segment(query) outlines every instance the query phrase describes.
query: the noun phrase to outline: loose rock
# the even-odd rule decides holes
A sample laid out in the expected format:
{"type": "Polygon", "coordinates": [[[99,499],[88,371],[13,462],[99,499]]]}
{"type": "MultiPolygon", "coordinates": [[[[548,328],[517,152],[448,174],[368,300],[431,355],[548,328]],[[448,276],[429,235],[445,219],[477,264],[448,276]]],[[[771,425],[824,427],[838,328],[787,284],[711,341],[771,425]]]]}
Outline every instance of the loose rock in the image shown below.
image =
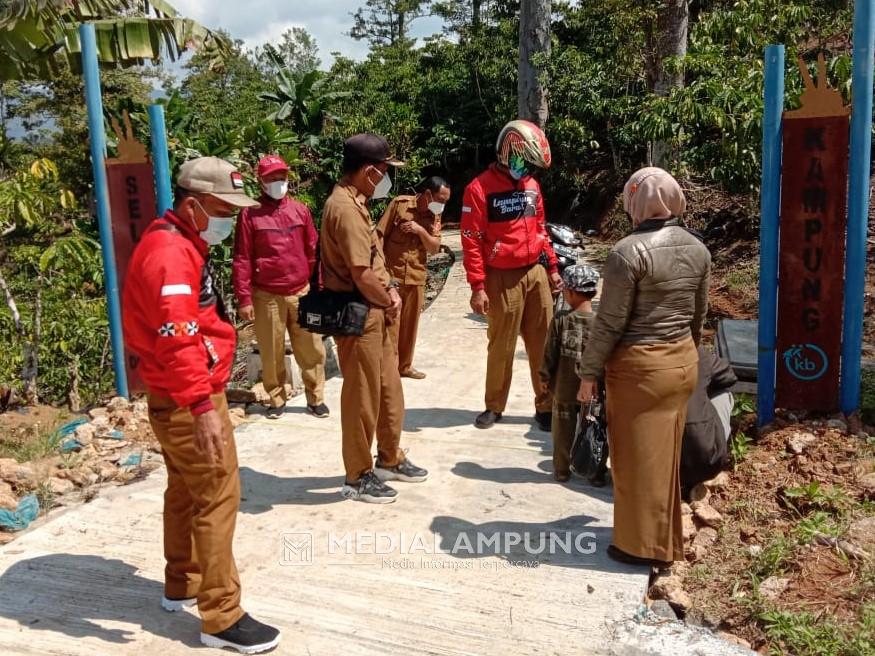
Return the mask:
{"type": "Polygon", "coordinates": [[[796,455],[800,455],[813,445],[817,443],[818,440],[816,436],[808,432],[798,432],[787,439],[787,451],[796,455]]]}
{"type": "Polygon", "coordinates": [[[682,515],[692,515],[693,511],[689,504],[685,503],[687,502],[682,502],[681,507],[682,515]]]}
{"type": "Polygon", "coordinates": [[[128,400],[123,397],[114,397],[107,405],[108,410],[112,413],[124,412],[130,410],[131,404],[128,400]]]}
{"type": "Polygon", "coordinates": [[[697,528],[693,520],[692,515],[683,515],[682,518],[683,534],[683,538],[686,543],[695,537],[697,533],[697,528]]]}
{"type": "Polygon", "coordinates": [[[706,503],[709,501],[711,494],[708,488],[703,484],[697,484],[690,492],[691,506],[697,503],[706,503]]]}
{"type": "Polygon", "coordinates": [[[0,462],[0,479],[8,483],[16,490],[31,490],[36,488],[38,484],[37,478],[32,466],[26,463],[18,463],[13,459],[2,459],[0,462]]]}
{"type": "Polygon", "coordinates": [[[4,481],[0,481],[0,509],[11,510],[16,510],[18,503],[18,501],[11,486],[4,481]]]}
{"type": "Polygon", "coordinates": [[[663,599],[669,603],[677,611],[684,613],[692,606],[692,601],[690,597],[683,589],[680,577],[672,576],[658,578],[650,590],[651,597],[655,599],[663,599]]]}
{"type": "Polygon", "coordinates": [[[706,526],[699,530],[693,541],[694,546],[700,546],[706,549],[712,546],[716,541],[718,537],[718,534],[716,530],[708,526],[706,526]]]}
{"type": "Polygon", "coordinates": [[[789,578],[781,578],[774,576],[772,576],[761,582],[759,586],[759,593],[765,598],[771,601],[775,601],[784,593],[790,582],[789,578]]]}
{"type": "Polygon", "coordinates": [[[711,490],[718,490],[727,486],[730,480],[728,472],[722,471],[717,476],[710,480],[704,482],[704,486],[711,490]]]}
{"type": "Polygon", "coordinates": [[[744,648],[748,649],[752,649],[752,644],[740,637],[734,635],[730,633],[723,631],[718,631],[716,635],[728,642],[739,645],[744,648]]]}
{"type": "Polygon", "coordinates": [[[875,500],[875,473],[870,473],[863,476],[858,479],[858,483],[862,489],[866,499],[875,500]]]}
{"type": "Polygon", "coordinates": [[[89,424],[84,424],[76,428],[74,435],[75,439],[82,445],[85,446],[91,444],[96,435],[96,431],[93,425],[89,424]]]}
{"type": "Polygon", "coordinates": [[[748,545],[748,552],[751,557],[754,558],[758,557],[762,552],[764,548],[760,545],[758,545],[748,545]]]}
{"type": "Polygon", "coordinates": [[[723,516],[715,509],[712,506],[704,504],[697,504],[693,509],[696,518],[704,524],[713,528],[719,528],[723,523],[723,516]]]}
{"type": "Polygon", "coordinates": [[[99,417],[108,417],[108,409],[101,407],[96,407],[88,411],[88,415],[91,420],[95,420],[99,417]]]}
{"type": "Polygon", "coordinates": [[[76,487],[72,481],[56,477],[53,477],[48,480],[50,490],[57,496],[63,495],[73,491],[76,487]]]}
{"type": "Polygon", "coordinates": [[[851,524],[847,532],[847,541],[859,549],[865,552],[871,557],[875,557],[875,516],[864,518],[856,521],[851,524]]]}
{"type": "Polygon", "coordinates": [[[679,619],[677,614],[674,610],[669,602],[663,599],[653,601],[650,607],[651,612],[660,617],[671,620],[675,620],[679,619]]]}
{"type": "Polygon", "coordinates": [[[828,428],[839,431],[845,434],[849,433],[848,432],[848,424],[844,420],[838,419],[832,419],[826,422],[827,429],[828,428]]]}

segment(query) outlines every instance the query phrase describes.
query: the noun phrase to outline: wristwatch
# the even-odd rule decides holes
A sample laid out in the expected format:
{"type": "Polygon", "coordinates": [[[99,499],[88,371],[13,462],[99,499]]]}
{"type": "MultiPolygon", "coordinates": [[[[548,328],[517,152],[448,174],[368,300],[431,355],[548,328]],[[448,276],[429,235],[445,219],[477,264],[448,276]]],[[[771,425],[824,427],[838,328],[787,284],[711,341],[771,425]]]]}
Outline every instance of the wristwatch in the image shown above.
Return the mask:
{"type": "Polygon", "coordinates": [[[392,289],[397,289],[401,286],[400,285],[399,281],[395,280],[391,280],[388,284],[386,288],[387,290],[392,289]]]}

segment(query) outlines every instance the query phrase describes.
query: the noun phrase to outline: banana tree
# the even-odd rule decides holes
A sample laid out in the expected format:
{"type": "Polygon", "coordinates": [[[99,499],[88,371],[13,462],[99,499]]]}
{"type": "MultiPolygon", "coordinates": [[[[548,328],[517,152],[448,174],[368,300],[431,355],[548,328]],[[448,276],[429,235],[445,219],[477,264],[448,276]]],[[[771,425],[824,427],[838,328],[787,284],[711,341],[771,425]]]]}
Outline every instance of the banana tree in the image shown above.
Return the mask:
{"type": "Polygon", "coordinates": [[[157,61],[164,58],[175,60],[188,48],[207,50],[219,63],[229,45],[227,39],[192,20],[180,16],[175,8],[163,0],[4,0],[0,0],[0,79],[48,78],[57,71],[58,61],[55,54],[66,54],[75,68],[81,50],[77,30],[80,23],[89,22],[95,25],[99,60],[104,64],[122,67],[142,64],[145,60],[157,61]]]}
{"type": "Polygon", "coordinates": [[[276,91],[259,94],[260,99],[273,104],[275,108],[267,118],[279,124],[290,126],[302,136],[302,141],[312,148],[316,149],[326,119],[339,122],[339,118],[329,113],[327,107],[328,101],[351,96],[351,92],[323,92],[327,79],[321,71],[315,70],[302,74],[294,72],[283,60],[269,43],[265,48],[265,54],[276,70],[276,91]]]}

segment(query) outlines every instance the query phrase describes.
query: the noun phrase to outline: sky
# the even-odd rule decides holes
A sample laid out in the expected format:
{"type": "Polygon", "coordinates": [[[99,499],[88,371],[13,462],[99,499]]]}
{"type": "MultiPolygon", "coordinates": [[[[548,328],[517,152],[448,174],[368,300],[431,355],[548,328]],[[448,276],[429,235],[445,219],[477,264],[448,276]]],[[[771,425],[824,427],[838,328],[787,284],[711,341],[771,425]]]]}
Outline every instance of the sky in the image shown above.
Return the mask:
{"type": "MultiPolygon", "coordinates": [[[[234,39],[242,39],[250,49],[269,41],[278,41],[281,34],[292,27],[303,27],[316,39],[323,67],[328,67],[333,61],[332,52],[338,52],[347,57],[360,60],[367,56],[368,42],[354,40],[345,34],[351,28],[353,21],[351,14],[365,4],[365,0],[173,0],[172,4],[185,16],[196,20],[208,28],[227,30],[234,39]]],[[[416,20],[411,27],[411,36],[422,37],[441,31],[441,18],[425,17],[416,20]]]]}

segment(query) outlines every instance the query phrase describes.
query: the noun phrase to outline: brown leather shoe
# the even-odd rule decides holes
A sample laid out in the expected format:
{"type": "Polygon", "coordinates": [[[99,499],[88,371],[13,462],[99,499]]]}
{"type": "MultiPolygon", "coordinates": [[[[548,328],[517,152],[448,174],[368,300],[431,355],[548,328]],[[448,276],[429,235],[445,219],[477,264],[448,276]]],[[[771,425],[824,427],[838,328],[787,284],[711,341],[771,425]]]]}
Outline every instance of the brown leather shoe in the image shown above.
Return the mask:
{"type": "Polygon", "coordinates": [[[411,367],[411,368],[406,371],[400,373],[400,376],[403,377],[420,380],[426,378],[426,374],[415,369],[411,367]]]}

